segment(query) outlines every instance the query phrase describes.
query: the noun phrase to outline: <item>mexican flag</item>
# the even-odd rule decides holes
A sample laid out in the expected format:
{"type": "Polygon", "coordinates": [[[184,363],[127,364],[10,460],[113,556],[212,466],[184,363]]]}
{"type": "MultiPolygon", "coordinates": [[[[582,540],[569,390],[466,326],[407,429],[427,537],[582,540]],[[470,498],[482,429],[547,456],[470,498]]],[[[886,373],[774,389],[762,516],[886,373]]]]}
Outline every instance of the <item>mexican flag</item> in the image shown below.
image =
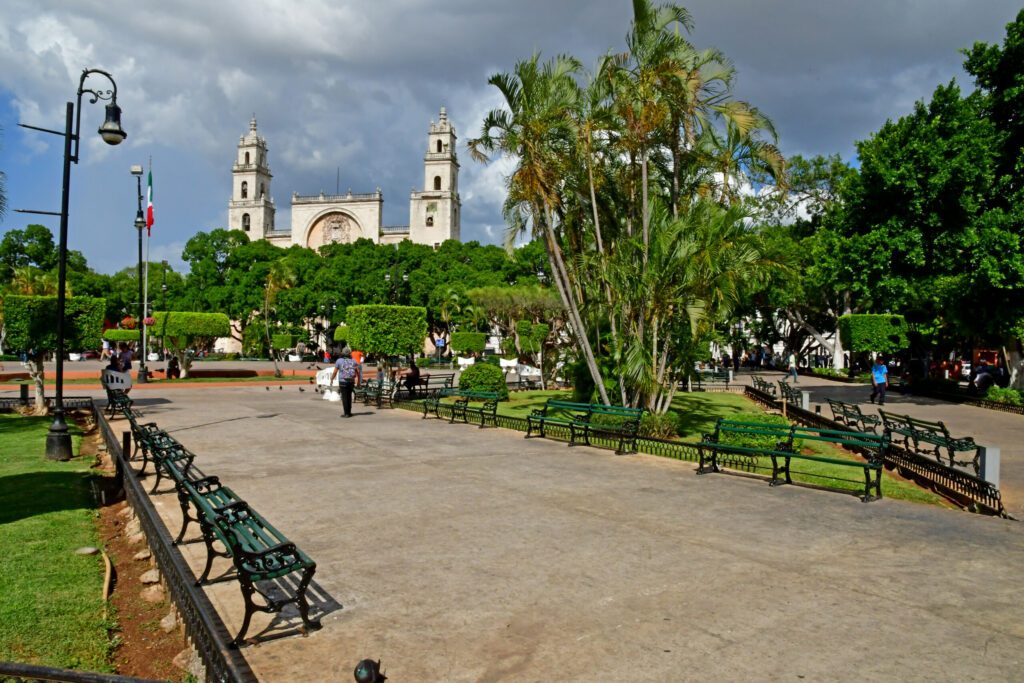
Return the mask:
{"type": "Polygon", "coordinates": [[[147,236],[151,236],[151,228],[154,223],[153,189],[152,171],[150,170],[148,174],[147,210],[146,220],[147,232],[147,236]]]}

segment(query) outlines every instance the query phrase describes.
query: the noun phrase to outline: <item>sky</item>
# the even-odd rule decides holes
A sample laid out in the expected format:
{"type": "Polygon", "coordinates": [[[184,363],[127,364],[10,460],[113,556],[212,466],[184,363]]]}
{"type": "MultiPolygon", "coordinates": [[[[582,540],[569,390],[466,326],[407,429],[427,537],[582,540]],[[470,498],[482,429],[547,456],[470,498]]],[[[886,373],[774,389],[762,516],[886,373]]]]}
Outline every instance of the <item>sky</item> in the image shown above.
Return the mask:
{"type": "MultiPolygon", "coordinates": [[[[546,56],[572,54],[591,67],[606,50],[622,51],[633,7],[627,0],[303,0],[179,0],[154,4],[113,0],[5,0],[0,6],[0,171],[6,172],[8,208],[0,233],[41,222],[57,233],[57,218],[14,213],[13,209],[60,210],[62,138],[17,127],[18,122],[63,130],[65,103],[74,99],[83,68],[108,70],[116,80],[127,140],[117,147],[106,146],[95,132],[104,119],[103,103],[83,101],[80,161],[71,170],[69,247],[83,252],[93,269],[110,273],[137,263],[136,184],[129,167],[152,162],[156,216],[148,257],[182,268],[181,251],[191,235],[225,226],[236,146],[254,113],[268,144],[278,229],[290,225],[289,200],[293,192],[384,190],[384,224],[408,224],[409,190],[421,188],[428,126],[444,105],[458,133],[463,239],[501,244],[505,228],[500,214],[509,160],[483,165],[469,159],[465,140],[478,135],[484,114],[502,103],[486,79],[536,52],[546,56]]],[[[1002,0],[693,0],[685,3],[696,24],[690,38],[697,47],[717,47],[733,60],[738,72],[734,95],[757,106],[775,122],[784,155],[838,154],[855,162],[855,144],[953,78],[970,90],[959,50],[978,42],[1001,43],[1021,4],[1002,0]]],[[[108,89],[105,79],[91,75],[86,86],[108,89]]]]}

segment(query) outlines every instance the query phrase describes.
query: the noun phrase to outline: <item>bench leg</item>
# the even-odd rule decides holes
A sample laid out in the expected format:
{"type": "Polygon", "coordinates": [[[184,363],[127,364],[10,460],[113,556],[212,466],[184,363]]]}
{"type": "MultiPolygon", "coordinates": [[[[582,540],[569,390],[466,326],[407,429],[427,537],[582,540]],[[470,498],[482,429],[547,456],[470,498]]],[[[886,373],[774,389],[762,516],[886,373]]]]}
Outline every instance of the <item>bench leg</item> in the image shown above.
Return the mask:
{"type": "Polygon", "coordinates": [[[699,466],[697,472],[698,476],[710,472],[720,472],[717,462],[717,449],[707,449],[702,447],[698,447],[699,457],[699,466]],[[710,467],[706,467],[706,463],[710,463],[710,467]]]}
{"type": "Polygon", "coordinates": [[[238,633],[231,644],[234,647],[238,647],[244,642],[244,638],[251,621],[252,614],[259,609],[253,599],[256,589],[251,580],[244,576],[240,576],[239,580],[245,608],[245,612],[242,625],[238,633]]]}
{"type": "Polygon", "coordinates": [[[881,469],[875,470],[876,474],[873,479],[871,474],[872,469],[864,466],[865,486],[864,494],[861,498],[862,502],[870,502],[882,498],[880,483],[881,475],[881,469]],[[876,491],[876,495],[871,495],[872,488],[876,491]]]}
{"type": "Polygon", "coordinates": [[[172,543],[172,545],[177,545],[181,543],[184,538],[187,528],[191,522],[199,520],[192,518],[189,514],[188,494],[181,488],[177,491],[182,514],[182,526],[177,536],[172,543]]]}
{"type": "Polygon", "coordinates": [[[784,461],[784,465],[780,468],[778,462],[779,456],[771,455],[773,470],[772,478],[770,482],[770,486],[776,486],[792,483],[790,471],[790,467],[791,459],[788,457],[783,457],[784,461]],[[779,480],[779,473],[781,472],[785,473],[785,480],[779,480]]]}
{"type": "Polygon", "coordinates": [[[200,586],[207,581],[212,567],[214,556],[222,557],[226,557],[228,553],[220,553],[214,548],[214,544],[216,537],[208,522],[200,518],[199,523],[201,528],[203,540],[207,550],[206,562],[203,571],[194,584],[200,586]]]}
{"type": "Polygon", "coordinates": [[[320,628],[321,624],[319,620],[311,620],[309,617],[309,605],[306,596],[306,591],[316,569],[315,565],[305,570],[298,588],[296,602],[305,628],[301,629],[304,635],[310,630],[315,630],[320,628]]]}

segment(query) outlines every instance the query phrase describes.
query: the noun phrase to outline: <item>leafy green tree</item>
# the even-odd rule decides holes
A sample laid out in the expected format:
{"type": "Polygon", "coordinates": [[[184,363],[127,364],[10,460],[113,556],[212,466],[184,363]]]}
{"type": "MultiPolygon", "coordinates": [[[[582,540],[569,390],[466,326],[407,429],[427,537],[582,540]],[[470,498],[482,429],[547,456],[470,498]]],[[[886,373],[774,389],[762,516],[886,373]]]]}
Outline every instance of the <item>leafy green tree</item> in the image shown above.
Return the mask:
{"type": "Polygon", "coordinates": [[[354,348],[379,357],[416,354],[421,350],[426,336],[426,311],[421,307],[381,305],[348,306],[346,320],[350,333],[349,345],[354,348]]]}
{"type": "Polygon", "coordinates": [[[1001,344],[1013,386],[1020,391],[1024,387],[1024,248],[1020,226],[1024,223],[1024,99],[1021,94],[1024,81],[1024,9],[1006,28],[1006,36],[1002,46],[977,43],[966,54],[965,70],[972,75],[983,99],[984,111],[996,134],[994,191],[988,199],[989,208],[973,228],[979,246],[971,263],[973,267],[969,274],[973,323],[982,342],[1001,344]]]}
{"type": "MultiPolygon", "coordinates": [[[[3,305],[5,336],[10,347],[26,354],[29,362],[29,370],[35,386],[35,410],[39,415],[46,412],[44,388],[44,357],[57,349],[57,298],[50,296],[27,296],[9,295],[4,298],[3,305]]],[[[102,299],[82,297],[68,297],[65,301],[64,332],[65,348],[69,350],[83,350],[97,347],[101,336],[105,304],[102,299]]]]}
{"type": "Polygon", "coordinates": [[[487,334],[482,332],[465,332],[461,331],[452,333],[450,342],[453,352],[461,354],[473,354],[475,355],[483,353],[486,347],[487,338],[487,334]]]}
{"type": "Polygon", "coordinates": [[[177,356],[182,372],[182,378],[188,378],[192,364],[193,353],[196,348],[208,348],[216,338],[229,336],[230,332],[230,322],[226,314],[219,313],[175,312],[153,312],[155,323],[151,329],[151,334],[161,339],[165,347],[177,356]]]}
{"type": "Polygon", "coordinates": [[[9,230],[0,241],[0,282],[11,280],[15,269],[29,266],[48,271],[56,267],[58,259],[57,248],[53,241],[53,236],[49,229],[42,225],[32,224],[23,229],[9,230]]]}

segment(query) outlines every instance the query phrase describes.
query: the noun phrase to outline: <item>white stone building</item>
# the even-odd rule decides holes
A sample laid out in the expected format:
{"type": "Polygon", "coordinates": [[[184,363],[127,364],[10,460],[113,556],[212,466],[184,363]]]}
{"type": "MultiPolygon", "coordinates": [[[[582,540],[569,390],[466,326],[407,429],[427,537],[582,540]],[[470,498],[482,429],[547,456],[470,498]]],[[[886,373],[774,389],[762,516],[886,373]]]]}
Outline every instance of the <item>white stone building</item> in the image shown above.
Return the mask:
{"type": "Polygon", "coordinates": [[[291,227],[279,228],[275,225],[275,207],[271,192],[271,175],[265,138],[257,133],[256,117],[250,121],[249,133],[240,137],[232,173],[232,194],[228,209],[228,229],[245,231],[253,239],[265,239],[278,246],[286,247],[296,244],[315,249],[330,243],[347,243],[365,237],[377,243],[394,244],[405,240],[437,247],[447,239],[460,240],[460,200],[458,190],[458,162],[455,150],[456,134],[442,106],[437,124],[431,120],[427,138],[428,145],[424,160],[424,190],[411,192],[409,224],[404,226],[386,226],[382,224],[383,195],[379,187],[371,193],[332,195],[301,195],[293,192],[291,200],[291,227]]]}

